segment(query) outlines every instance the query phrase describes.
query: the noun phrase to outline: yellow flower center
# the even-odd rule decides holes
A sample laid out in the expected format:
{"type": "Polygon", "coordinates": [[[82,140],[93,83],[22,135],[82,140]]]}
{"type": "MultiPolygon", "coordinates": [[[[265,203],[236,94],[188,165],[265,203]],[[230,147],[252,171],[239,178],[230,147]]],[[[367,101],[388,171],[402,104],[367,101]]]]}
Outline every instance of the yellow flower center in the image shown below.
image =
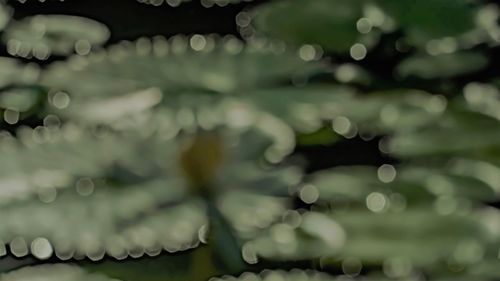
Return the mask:
{"type": "Polygon", "coordinates": [[[209,191],[208,189],[213,183],[217,176],[217,174],[224,161],[224,146],[223,141],[218,134],[211,132],[200,133],[186,140],[182,147],[179,160],[181,170],[184,176],[191,188],[191,192],[198,195],[208,195],[209,191]]]}

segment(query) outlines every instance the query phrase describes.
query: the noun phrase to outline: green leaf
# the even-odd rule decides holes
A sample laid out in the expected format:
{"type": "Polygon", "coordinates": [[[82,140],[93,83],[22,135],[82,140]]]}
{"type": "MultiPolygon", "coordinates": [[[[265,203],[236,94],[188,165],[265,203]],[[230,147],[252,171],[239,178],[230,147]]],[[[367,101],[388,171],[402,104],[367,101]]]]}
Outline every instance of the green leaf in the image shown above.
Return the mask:
{"type": "Polygon", "coordinates": [[[322,126],[324,120],[329,120],[331,116],[328,111],[338,109],[352,101],[354,97],[355,92],[352,88],[343,86],[335,85],[318,84],[301,87],[285,87],[279,88],[258,90],[250,93],[243,98],[256,108],[265,112],[268,112],[284,121],[295,129],[301,132],[313,132],[322,126]],[[286,97],[287,102],[283,102],[283,97],[286,97]]]}
{"type": "Polygon", "coordinates": [[[47,265],[28,267],[23,268],[0,276],[0,281],[17,281],[21,280],[26,281],[40,281],[44,280],[63,281],[86,281],[90,280],[95,281],[118,281],[99,274],[91,274],[78,267],[61,264],[56,264],[52,265],[47,265]]]}
{"type": "Polygon", "coordinates": [[[109,31],[106,26],[91,19],[73,16],[59,15],[36,15],[36,16],[25,18],[19,21],[13,22],[7,29],[4,36],[4,40],[8,45],[8,50],[11,55],[23,57],[30,57],[34,56],[38,59],[47,59],[51,54],[58,55],[67,55],[76,52],[80,54],[86,54],[95,46],[101,45],[107,41],[109,37],[109,31]]]}
{"type": "MultiPolygon", "coordinates": [[[[305,188],[313,188],[317,190],[319,198],[326,201],[340,204],[345,203],[361,204],[364,205],[368,196],[373,193],[380,193],[387,197],[386,200],[390,200],[389,197],[394,194],[403,200],[403,205],[410,204],[427,204],[433,197],[422,185],[419,181],[415,182],[406,181],[399,176],[400,171],[396,168],[397,173],[396,182],[385,183],[380,180],[377,175],[377,169],[374,167],[354,166],[352,167],[340,167],[318,172],[313,174],[306,180],[306,184],[299,191],[299,195],[305,188]]],[[[392,206],[397,208],[401,206],[392,206]]]]}
{"type": "Polygon", "coordinates": [[[0,239],[5,243],[9,243],[12,254],[20,258],[30,253],[40,259],[46,259],[54,255],[63,260],[87,257],[94,261],[102,259],[105,254],[120,259],[130,256],[139,258],[145,254],[156,255],[163,250],[173,252],[194,247],[198,240],[198,230],[207,222],[202,207],[196,201],[169,208],[168,211],[162,211],[162,205],[176,203],[182,195],[182,188],[172,182],[156,180],[135,185],[130,185],[126,188],[117,189],[98,182],[94,183],[95,191],[91,194],[72,191],[57,192],[48,190],[40,194],[40,198],[9,204],[4,204],[0,207],[2,223],[0,230],[0,239]]]}
{"type": "Polygon", "coordinates": [[[11,18],[11,14],[12,14],[11,10],[2,3],[4,2],[0,2],[0,31],[1,31],[6,27],[9,22],[11,18]]]}
{"type": "Polygon", "coordinates": [[[332,217],[336,219],[346,231],[347,239],[346,244],[340,256],[345,258],[352,257],[360,259],[365,264],[382,264],[385,260],[393,258],[401,258],[407,260],[416,266],[429,266],[440,260],[444,260],[455,257],[460,260],[466,256],[456,256],[463,254],[464,247],[472,247],[479,251],[467,252],[473,256],[467,258],[478,258],[475,254],[484,250],[484,242],[486,231],[476,220],[473,216],[461,215],[440,215],[428,209],[409,209],[403,212],[378,214],[365,211],[359,211],[353,210],[334,213],[332,217]]]}
{"type": "Polygon", "coordinates": [[[293,214],[293,218],[289,222],[278,223],[268,228],[259,236],[246,244],[246,249],[258,255],[267,259],[288,260],[303,260],[320,257],[337,253],[343,246],[346,239],[346,235],[343,229],[333,220],[322,213],[308,212],[301,215],[297,213],[293,214]]]}
{"type": "Polygon", "coordinates": [[[396,70],[399,75],[403,77],[413,76],[423,79],[448,78],[476,72],[487,66],[489,62],[487,57],[480,53],[468,52],[459,52],[455,53],[437,55],[433,56],[429,55],[417,55],[404,60],[398,65],[396,70]]]}
{"type": "MultiPolygon", "coordinates": [[[[233,228],[238,232],[238,236],[245,238],[251,238],[258,234],[264,226],[269,226],[281,218],[282,214],[286,211],[290,204],[286,197],[277,197],[233,190],[226,193],[220,196],[217,201],[218,206],[222,214],[230,221],[233,228]]],[[[272,184],[262,184],[267,188],[272,188],[272,184]]]]}
{"type": "Polygon", "coordinates": [[[432,194],[439,196],[449,196],[459,198],[468,198],[474,200],[479,200],[483,201],[492,200],[495,195],[495,191],[494,187],[476,178],[460,173],[455,173],[451,172],[446,169],[442,170],[434,168],[410,167],[406,167],[399,171],[398,172],[398,180],[405,182],[410,182],[416,185],[419,184],[432,194]]]}
{"type": "Polygon", "coordinates": [[[423,0],[419,1],[409,0],[377,0],[376,3],[404,29],[410,42],[421,46],[425,44],[428,40],[461,35],[475,28],[474,22],[475,10],[475,6],[466,0],[449,1],[447,0],[423,0]]]}
{"type": "Polygon", "coordinates": [[[116,145],[120,140],[115,137],[98,138],[85,134],[80,130],[67,125],[63,129],[42,127],[34,130],[26,128],[19,132],[22,142],[11,139],[4,139],[0,152],[2,161],[0,173],[1,177],[0,184],[2,188],[2,201],[7,201],[14,198],[22,199],[45,188],[67,188],[74,185],[79,179],[110,178],[121,178],[115,168],[120,167],[129,171],[129,175],[134,175],[138,178],[153,174],[159,169],[172,170],[168,165],[172,165],[176,163],[165,163],[160,166],[154,163],[163,159],[171,158],[174,152],[167,149],[160,149],[171,144],[167,141],[151,140],[129,137],[128,142],[116,145]],[[148,160],[144,159],[145,154],[152,156],[148,160]]]}
{"type": "Polygon", "coordinates": [[[456,158],[449,163],[449,169],[453,174],[458,175],[467,176],[476,179],[485,183],[491,187],[497,195],[500,191],[500,182],[498,176],[500,176],[500,166],[484,161],[480,161],[472,159],[462,158],[456,158]]]}
{"type": "Polygon", "coordinates": [[[337,203],[364,204],[370,194],[378,193],[385,197],[388,207],[398,209],[407,206],[423,205],[427,206],[443,195],[448,198],[478,200],[493,200],[497,190],[497,185],[470,172],[464,172],[458,167],[454,168],[426,167],[415,165],[403,165],[394,167],[394,181],[382,182],[383,174],[375,168],[359,166],[349,167],[339,167],[314,173],[306,180],[306,184],[298,190],[299,194],[313,188],[320,199],[330,202],[337,203]]]}
{"type": "Polygon", "coordinates": [[[329,99],[324,104],[323,110],[326,118],[333,120],[334,131],[340,121],[344,130],[335,130],[344,134],[349,134],[351,131],[378,135],[392,134],[399,131],[403,132],[416,130],[439,119],[445,110],[447,105],[447,101],[443,96],[433,95],[422,91],[410,89],[400,89],[396,90],[392,90],[368,93],[365,95],[354,95],[343,97],[336,94],[329,99]]]}
{"type": "Polygon", "coordinates": [[[38,66],[32,64],[24,65],[18,61],[14,59],[10,58],[0,57],[0,89],[12,85],[29,85],[34,83],[37,81],[40,71],[38,66]]]}
{"type": "Polygon", "coordinates": [[[493,80],[493,83],[486,83],[472,82],[467,84],[463,89],[463,93],[464,99],[457,98],[456,103],[469,110],[477,112],[488,115],[497,119],[500,119],[500,104],[499,100],[500,94],[497,87],[498,82],[493,80]]]}
{"type": "Polygon", "coordinates": [[[191,103],[199,103],[215,96],[233,95],[237,96],[250,90],[279,85],[288,82],[297,75],[307,76],[322,70],[322,64],[314,62],[310,63],[303,61],[297,54],[289,52],[280,54],[273,53],[269,48],[246,46],[236,39],[221,40],[213,36],[195,36],[190,38],[176,37],[168,41],[161,37],[156,37],[151,41],[145,38],[141,39],[134,43],[127,42],[111,47],[106,55],[97,53],[85,58],[75,57],[68,62],[53,65],[43,79],[46,85],[52,88],[66,91],[75,99],[85,97],[91,100],[120,96],[154,87],[160,89],[166,97],[165,103],[174,102],[171,106],[181,101],[187,105],[191,103]],[[79,77],[81,83],[70,83],[71,79],[79,77]],[[178,97],[183,94],[187,97],[178,97]]]}
{"type": "Polygon", "coordinates": [[[25,112],[31,110],[36,104],[40,99],[40,94],[32,90],[22,89],[11,89],[13,90],[6,91],[0,95],[0,108],[7,109],[15,110],[19,112],[25,112]]]}
{"type": "Polygon", "coordinates": [[[391,141],[389,150],[396,155],[406,157],[429,156],[433,155],[437,156],[454,155],[471,156],[480,159],[494,159],[492,152],[498,148],[498,130],[500,123],[495,119],[483,114],[459,110],[449,110],[441,119],[434,123],[413,132],[402,132],[394,136],[391,141]]]}
{"type": "Polygon", "coordinates": [[[352,45],[358,42],[361,35],[356,28],[356,23],[363,15],[362,7],[363,1],[357,0],[319,0],[312,2],[300,0],[292,0],[290,1],[276,1],[264,4],[259,6],[253,11],[255,26],[257,30],[272,38],[277,38],[296,45],[309,44],[317,44],[329,51],[344,52],[348,51],[352,45]]]}

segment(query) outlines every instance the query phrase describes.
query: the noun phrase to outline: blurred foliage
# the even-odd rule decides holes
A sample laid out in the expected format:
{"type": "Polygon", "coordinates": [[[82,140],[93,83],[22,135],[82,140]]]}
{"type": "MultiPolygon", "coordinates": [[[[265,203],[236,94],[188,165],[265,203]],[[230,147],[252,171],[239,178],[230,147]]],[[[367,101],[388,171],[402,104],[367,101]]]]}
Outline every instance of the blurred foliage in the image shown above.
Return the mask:
{"type": "MultiPolygon", "coordinates": [[[[495,68],[500,39],[498,4],[475,0],[315,0],[238,1],[226,0],[149,0],[139,2],[163,7],[148,7],[132,1],[137,7],[180,10],[198,5],[208,13],[216,9],[238,9],[233,26],[240,34],[144,34],[139,38],[114,38],[113,29],[93,19],[72,15],[18,14],[12,2],[0,2],[0,35],[4,43],[0,60],[0,259],[0,280],[191,280],[379,280],[498,280],[500,239],[500,160],[499,72],[495,68]],[[349,162],[357,165],[342,165],[339,151],[329,150],[355,140],[373,144],[381,164],[349,162]],[[321,159],[307,157],[306,148],[319,148],[321,159]],[[312,169],[319,160],[338,164],[312,169]]],[[[362,154],[356,149],[344,153],[353,159],[362,154]]]]}
{"type": "Polygon", "coordinates": [[[305,1],[277,1],[263,6],[255,12],[256,20],[256,28],[270,35],[295,44],[312,43],[320,45],[328,50],[333,50],[341,52],[347,51],[352,45],[358,41],[361,35],[356,29],[356,23],[362,16],[362,1],[355,0],[337,1],[318,1],[313,5],[305,5],[305,1]]]}
{"type": "Polygon", "coordinates": [[[401,62],[397,69],[398,74],[404,77],[409,76],[415,76],[423,79],[446,78],[466,74],[470,72],[475,72],[484,68],[488,63],[488,58],[477,53],[464,53],[441,54],[432,56],[430,55],[418,55],[409,58],[401,62]]]}
{"type": "Polygon", "coordinates": [[[27,267],[22,269],[15,272],[5,274],[1,276],[1,280],[5,281],[24,280],[48,280],[46,279],[55,280],[93,280],[100,281],[113,280],[102,275],[96,274],[90,274],[86,273],[83,269],[76,267],[69,266],[60,264],[60,265],[47,266],[33,267],[27,267]]]}
{"type": "Polygon", "coordinates": [[[109,36],[109,31],[105,26],[89,19],[69,16],[53,15],[47,16],[39,15],[31,18],[26,18],[21,21],[11,23],[4,36],[7,45],[8,51],[11,55],[23,57],[29,57],[33,56],[38,59],[47,59],[51,54],[58,55],[66,55],[75,52],[82,54],[89,54],[93,45],[99,45],[105,42],[109,36]]]}

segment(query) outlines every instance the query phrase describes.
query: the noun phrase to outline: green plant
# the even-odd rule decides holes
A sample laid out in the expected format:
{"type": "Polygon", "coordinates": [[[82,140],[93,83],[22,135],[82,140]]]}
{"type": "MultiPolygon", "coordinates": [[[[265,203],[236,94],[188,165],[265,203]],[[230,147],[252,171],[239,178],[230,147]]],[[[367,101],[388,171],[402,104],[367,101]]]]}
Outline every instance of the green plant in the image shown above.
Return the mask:
{"type": "MultiPolygon", "coordinates": [[[[493,206],[500,190],[498,96],[495,77],[474,78],[489,68],[499,38],[498,6],[477,1],[293,0],[249,4],[235,19],[242,37],[200,34],[152,37],[106,44],[111,32],[99,22],[75,16],[47,15],[11,20],[11,10],[1,3],[0,26],[9,57],[0,59],[0,105],[5,127],[0,136],[0,248],[2,280],[111,280],[115,278],[126,280],[269,280],[497,280],[500,213],[493,206]],[[393,159],[380,165],[342,165],[310,172],[297,157],[301,148],[345,141],[356,138],[368,141],[379,138],[379,150],[393,159]],[[388,73],[373,71],[373,65],[388,60],[393,64],[388,73]]],[[[237,1],[202,1],[203,6],[224,6],[237,1]]],[[[185,1],[165,1],[173,7],[185,1]]],[[[148,1],[157,7],[164,1],[148,1]]]]}

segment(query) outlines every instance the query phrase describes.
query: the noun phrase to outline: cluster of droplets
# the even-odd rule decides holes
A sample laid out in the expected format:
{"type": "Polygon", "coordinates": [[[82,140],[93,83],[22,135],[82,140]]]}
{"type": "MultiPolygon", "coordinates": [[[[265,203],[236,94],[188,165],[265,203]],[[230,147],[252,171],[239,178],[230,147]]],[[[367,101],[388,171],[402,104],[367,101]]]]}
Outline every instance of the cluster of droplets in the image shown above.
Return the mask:
{"type": "Polygon", "coordinates": [[[51,15],[39,15],[31,17],[25,18],[18,21],[11,21],[2,37],[7,46],[7,51],[11,56],[31,59],[46,60],[53,55],[66,55],[74,53],[81,55],[89,54],[91,50],[96,48],[106,42],[110,35],[110,31],[101,23],[85,18],[73,16],[51,15]],[[60,36],[64,34],[67,36],[60,36]]]}
{"type": "MultiPolygon", "coordinates": [[[[197,247],[200,242],[200,232],[203,227],[203,219],[193,211],[186,209],[193,206],[182,207],[180,211],[173,210],[173,216],[167,216],[158,214],[133,227],[129,227],[123,233],[113,233],[108,229],[98,233],[92,224],[83,219],[84,212],[79,213],[72,209],[73,216],[81,222],[81,226],[69,232],[63,229],[59,229],[59,224],[66,224],[70,223],[48,207],[35,207],[34,208],[26,207],[30,210],[40,212],[46,217],[51,216],[59,221],[44,221],[46,226],[42,227],[34,222],[32,227],[39,227],[40,231],[45,232],[42,228],[51,227],[58,232],[48,235],[31,238],[34,232],[30,227],[22,226],[25,222],[15,221],[19,219],[17,215],[11,215],[8,220],[4,219],[6,228],[11,226],[11,230],[1,231],[2,239],[9,247],[10,252],[14,257],[22,258],[30,254],[41,261],[54,256],[63,261],[73,259],[80,260],[86,258],[95,261],[103,259],[105,255],[121,260],[129,257],[134,258],[139,258],[145,255],[156,256],[164,252],[174,252],[183,251],[197,247]],[[170,221],[165,226],[158,222],[164,220],[170,221]],[[12,236],[10,231],[15,232],[18,236],[12,236]],[[22,232],[27,232],[23,237],[22,232]]],[[[7,252],[3,242],[0,252],[3,257],[7,252]]],[[[55,202],[41,203],[49,206],[59,203],[55,202]]],[[[100,225],[102,229],[110,228],[100,225]]]]}
{"type": "MultiPolygon", "coordinates": [[[[146,37],[142,37],[134,41],[122,41],[105,49],[99,49],[92,52],[89,56],[85,56],[86,59],[99,61],[107,56],[119,58],[128,54],[134,53],[145,56],[152,55],[163,57],[170,54],[179,55],[192,51],[205,53],[209,53],[220,48],[229,55],[237,55],[244,51],[249,53],[256,52],[270,52],[277,55],[282,54],[288,51],[285,43],[278,40],[273,41],[263,40],[257,40],[245,43],[233,35],[228,35],[222,36],[218,34],[193,34],[189,36],[181,35],[175,35],[168,38],[160,35],[150,38],[146,37]]],[[[297,56],[306,61],[314,61],[318,60],[322,57],[323,51],[321,47],[317,45],[305,45],[297,50],[297,56]]],[[[75,56],[83,59],[81,56],[75,56]]]]}

